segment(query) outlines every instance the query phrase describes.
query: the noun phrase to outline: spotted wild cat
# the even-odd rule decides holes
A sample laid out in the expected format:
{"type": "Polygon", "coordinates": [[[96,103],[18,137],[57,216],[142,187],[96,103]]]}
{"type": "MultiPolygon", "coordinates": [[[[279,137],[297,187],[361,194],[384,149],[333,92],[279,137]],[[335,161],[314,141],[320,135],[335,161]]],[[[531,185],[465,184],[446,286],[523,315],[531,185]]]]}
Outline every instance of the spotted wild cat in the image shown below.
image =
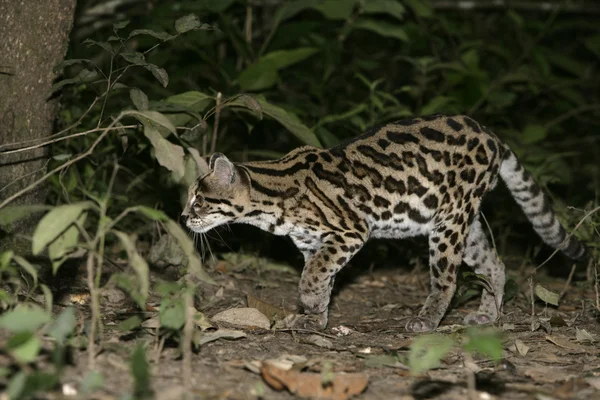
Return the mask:
{"type": "Polygon", "coordinates": [[[335,275],[361,248],[369,238],[403,238],[421,235],[429,236],[430,293],[418,315],[407,322],[406,329],[414,332],[435,330],[446,311],[456,288],[457,269],[462,261],[489,280],[493,293],[484,290],[479,310],[464,317],[467,324],[484,324],[495,320],[501,311],[505,279],[504,266],[491,247],[483,231],[478,214],[483,196],[502,178],[544,242],[574,259],[583,258],[586,249],[574,236],[566,240],[566,232],[554,215],[548,197],[519,163],[514,153],[489,130],[466,116],[438,116],[393,122],[371,130],[345,144],[328,149],[305,146],[294,150],[279,160],[233,164],[225,155],[217,153],[210,158],[208,174],[199,178],[189,191],[188,203],[183,213],[188,227],[194,232],[205,232],[224,223],[247,223],[278,235],[289,235],[304,257],[305,264],[299,287],[301,302],[307,315],[298,322],[300,326],[322,328],[326,327],[328,307],[335,275]]]}

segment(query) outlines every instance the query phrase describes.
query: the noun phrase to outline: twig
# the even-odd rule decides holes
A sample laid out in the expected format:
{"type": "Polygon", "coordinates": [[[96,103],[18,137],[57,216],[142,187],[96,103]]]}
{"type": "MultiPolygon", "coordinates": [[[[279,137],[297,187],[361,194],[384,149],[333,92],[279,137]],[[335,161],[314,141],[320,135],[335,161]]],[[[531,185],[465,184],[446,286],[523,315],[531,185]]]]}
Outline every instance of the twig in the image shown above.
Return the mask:
{"type": "Polygon", "coordinates": [[[185,389],[185,398],[189,398],[193,388],[192,379],[192,344],[194,325],[195,309],[193,303],[193,296],[192,285],[193,285],[190,272],[186,276],[187,285],[184,299],[186,312],[186,316],[184,330],[183,344],[182,348],[183,354],[182,372],[183,380],[183,385],[185,389]]]}
{"type": "MultiPolygon", "coordinates": [[[[61,137],[56,139],[50,140],[34,145],[26,147],[0,152],[0,155],[4,155],[16,153],[26,151],[32,150],[58,142],[65,140],[87,135],[91,133],[104,131],[113,128],[95,128],[93,129],[61,137]]],[[[125,129],[134,128],[138,125],[128,125],[126,126],[119,127],[125,129]]]]}
{"type": "Polygon", "coordinates": [[[563,298],[567,291],[569,287],[570,283],[572,279],[576,268],[576,264],[574,263],[568,276],[568,278],[562,290],[559,295],[559,301],[563,298]]]}
{"type": "MultiPolygon", "coordinates": [[[[66,132],[71,130],[78,126],[86,115],[90,112],[93,107],[102,96],[95,98],[88,108],[80,117],[76,122],[67,128],[63,130],[49,136],[48,138],[51,138],[59,136],[66,132]]],[[[38,141],[44,138],[33,139],[24,141],[11,143],[0,145],[0,149],[7,147],[14,146],[19,146],[26,145],[29,143],[38,141]]]]}
{"type": "Polygon", "coordinates": [[[47,166],[50,161],[50,159],[48,159],[41,168],[38,169],[22,176],[17,178],[6,185],[4,187],[0,188],[0,192],[4,191],[5,190],[9,187],[17,182],[30,176],[33,175],[37,174],[38,172],[42,172],[46,170],[47,166]]]}
{"type": "Polygon", "coordinates": [[[28,192],[56,173],[91,155],[96,146],[101,142],[115,124],[124,116],[128,114],[127,112],[122,112],[109,126],[106,130],[99,135],[99,136],[85,152],[59,166],[47,173],[41,178],[37,180],[23,189],[12,195],[0,203],[0,209],[4,208],[8,204],[17,198],[28,192]]]}
{"type": "Polygon", "coordinates": [[[590,111],[596,110],[600,110],[600,103],[593,103],[595,104],[590,104],[573,109],[553,119],[545,124],[544,126],[546,130],[572,117],[585,112],[590,111]]]}
{"type": "Polygon", "coordinates": [[[95,350],[96,330],[99,317],[98,313],[99,309],[99,305],[97,304],[97,300],[94,275],[95,275],[94,266],[94,251],[88,251],[87,264],[87,278],[88,290],[90,291],[91,305],[91,319],[87,350],[88,352],[88,367],[90,371],[95,369],[95,350]]]}
{"type": "Polygon", "coordinates": [[[213,133],[211,138],[211,142],[210,153],[212,154],[215,152],[219,125],[220,118],[221,104],[222,93],[220,92],[219,91],[216,97],[215,122],[214,120],[213,133]]]}

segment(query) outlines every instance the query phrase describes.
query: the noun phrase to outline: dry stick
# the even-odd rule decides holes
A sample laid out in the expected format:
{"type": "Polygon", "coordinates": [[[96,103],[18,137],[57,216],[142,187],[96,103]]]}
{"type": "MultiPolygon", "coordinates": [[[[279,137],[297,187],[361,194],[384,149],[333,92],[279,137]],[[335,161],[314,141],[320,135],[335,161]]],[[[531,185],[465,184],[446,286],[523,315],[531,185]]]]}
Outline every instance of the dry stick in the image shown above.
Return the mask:
{"type": "Polygon", "coordinates": [[[22,176],[17,178],[6,185],[4,187],[0,188],[0,192],[1,192],[7,189],[7,188],[21,180],[33,175],[37,174],[37,173],[45,171],[50,161],[50,159],[48,159],[41,168],[38,169],[22,176]]]}
{"type": "MultiPolygon", "coordinates": [[[[76,122],[67,128],[54,134],[47,137],[52,138],[60,135],[73,129],[79,125],[85,116],[90,112],[93,107],[102,96],[94,98],[94,100],[88,108],[80,117],[76,122]]],[[[25,145],[29,143],[38,141],[44,138],[37,138],[39,139],[34,139],[18,142],[11,143],[2,145],[0,145],[0,149],[11,146],[18,146],[25,145]]]]}
{"type": "MultiPolygon", "coordinates": [[[[56,139],[50,140],[34,145],[17,149],[0,152],[0,155],[3,155],[27,151],[35,149],[51,144],[76,137],[83,136],[96,132],[100,132],[109,129],[114,129],[112,128],[96,128],[89,130],[65,136],[56,139]]],[[[128,129],[137,127],[137,125],[128,125],[124,126],[120,126],[119,128],[128,129]]]]}
{"type": "Polygon", "coordinates": [[[220,118],[221,104],[222,93],[218,92],[216,99],[215,120],[212,137],[211,138],[211,142],[210,153],[212,154],[215,152],[219,125],[220,118]]]}
{"type": "Polygon", "coordinates": [[[540,268],[548,262],[557,252],[562,250],[561,249],[562,245],[566,244],[571,237],[583,223],[587,218],[598,211],[600,211],[600,206],[598,206],[587,213],[578,223],[574,228],[565,238],[561,246],[553,251],[548,258],[535,268],[534,273],[540,268]]]}
{"type": "Polygon", "coordinates": [[[183,347],[182,345],[183,357],[182,371],[183,379],[183,385],[185,389],[185,398],[189,398],[193,388],[192,379],[192,344],[194,325],[195,310],[193,302],[193,296],[191,275],[189,272],[186,276],[187,285],[184,299],[186,312],[186,316],[184,330],[183,347]]]}
{"type": "Polygon", "coordinates": [[[97,299],[98,299],[94,282],[95,281],[94,277],[95,273],[94,268],[94,253],[91,249],[88,251],[87,264],[87,283],[90,291],[91,305],[91,321],[88,342],[88,366],[89,370],[95,370],[95,349],[96,327],[97,322],[99,318],[98,312],[99,308],[99,304],[97,304],[97,299]]]}
{"type": "Polygon", "coordinates": [[[57,167],[51,171],[47,173],[42,177],[18,192],[9,197],[0,203],[0,209],[4,208],[8,204],[17,198],[28,192],[56,173],[90,155],[96,147],[114,126],[123,116],[128,114],[127,112],[123,112],[113,121],[105,131],[101,133],[99,137],[94,141],[87,151],[57,167]]]}
{"type": "Polygon", "coordinates": [[[574,263],[568,276],[568,278],[562,290],[559,295],[559,301],[563,298],[567,291],[569,287],[570,283],[572,279],[576,268],[576,264],[574,263]]]}

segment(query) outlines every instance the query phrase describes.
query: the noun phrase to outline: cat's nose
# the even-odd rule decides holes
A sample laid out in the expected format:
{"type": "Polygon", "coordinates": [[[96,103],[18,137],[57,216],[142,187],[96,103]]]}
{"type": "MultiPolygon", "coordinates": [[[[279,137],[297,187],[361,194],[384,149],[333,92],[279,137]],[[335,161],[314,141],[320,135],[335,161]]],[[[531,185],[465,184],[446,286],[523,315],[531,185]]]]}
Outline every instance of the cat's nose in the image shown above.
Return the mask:
{"type": "Polygon", "coordinates": [[[181,213],[180,218],[181,222],[185,224],[187,221],[190,215],[189,212],[189,210],[185,210],[181,213]]]}

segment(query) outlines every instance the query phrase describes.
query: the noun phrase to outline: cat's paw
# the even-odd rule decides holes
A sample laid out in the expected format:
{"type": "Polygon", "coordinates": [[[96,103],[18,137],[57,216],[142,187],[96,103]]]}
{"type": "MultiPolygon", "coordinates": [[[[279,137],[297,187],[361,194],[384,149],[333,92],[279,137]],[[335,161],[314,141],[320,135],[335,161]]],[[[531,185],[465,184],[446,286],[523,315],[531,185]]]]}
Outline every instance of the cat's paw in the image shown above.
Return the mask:
{"type": "Polygon", "coordinates": [[[465,325],[482,325],[489,324],[493,323],[495,319],[490,315],[486,313],[478,312],[474,312],[470,313],[465,317],[463,321],[465,325]]]}
{"type": "Polygon", "coordinates": [[[328,321],[327,312],[316,314],[293,314],[276,323],[274,327],[276,329],[287,329],[306,330],[321,331],[325,329],[328,321]]]}
{"type": "Polygon", "coordinates": [[[437,326],[434,322],[428,319],[421,317],[411,317],[406,324],[405,329],[410,332],[429,332],[435,330],[437,326]]]}

